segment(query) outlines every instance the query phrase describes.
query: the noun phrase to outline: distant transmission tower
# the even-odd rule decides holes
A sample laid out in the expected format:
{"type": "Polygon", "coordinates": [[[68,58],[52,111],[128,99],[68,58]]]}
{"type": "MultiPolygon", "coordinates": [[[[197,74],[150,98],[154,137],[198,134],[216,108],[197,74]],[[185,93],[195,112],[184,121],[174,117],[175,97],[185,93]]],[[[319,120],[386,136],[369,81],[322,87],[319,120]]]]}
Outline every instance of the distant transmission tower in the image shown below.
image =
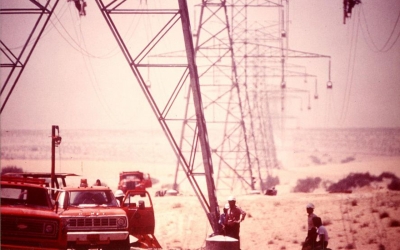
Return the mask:
{"type": "MultiPolygon", "coordinates": [[[[245,111],[243,106],[245,102],[243,92],[245,90],[239,80],[234,52],[233,42],[231,33],[228,9],[225,1],[202,1],[201,5],[194,6],[201,9],[197,28],[194,33],[196,41],[195,42],[196,60],[198,67],[206,121],[209,129],[210,145],[216,173],[216,185],[219,192],[232,193],[234,189],[243,190],[255,190],[255,178],[253,172],[254,157],[251,153],[251,149],[248,140],[245,118],[245,111]]],[[[183,133],[183,142],[187,137],[183,133]]],[[[178,178],[177,174],[176,183],[178,178]]]]}
{"type": "Polygon", "coordinates": [[[218,228],[219,208],[215,191],[213,176],[213,165],[208,140],[208,134],[203,112],[202,97],[199,88],[199,84],[188,11],[186,0],[162,1],[150,1],[146,2],[117,0],[95,0],[118,44],[136,80],[143,92],[166,136],[180,164],[181,168],[194,191],[207,215],[211,226],[215,233],[218,228]],[[167,51],[181,51],[185,50],[177,57],[164,57],[161,55],[167,51]],[[182,129],[187,133],[186,141],[184,146],[178,144],[182,129]],[[129,27],[135,27],[132,33],[124,36],[129,27]]]}
{"type": "MultiPolygon", "coordinates": [[[[299,66],[287,63],[289,58],[330,58],[327,56],[288,49],[288,29],[287,24],[288,2],[281,0],[271,1],[229,0],[203,0],[194,8],[200,8],[198,24],[194,33],[196,41],[195,50],[205,111],[205,116],[209,129],[211,150],[216,171],[216,185],[219,192],[231,192],[235,191],[250,192],[259,189],[263,192],[268,186],[267,180],[270,175],[270,170],[278,167],[273,130],[273,118],[276,96],[280,101],[280,111],[277,115],[283,123],[286,100],[308,92],[300,87],[290,87],[287,78],[292,77],[315,77],[299,71],[299,66]]],[[[181,144],[188,139],[183,132],[181,144]]],[[[178,183],[178,172],[180,168],[178,166],[175,183],[178,183]]],[[[279,126],[284,127],[284,123],[279,126]]]]}

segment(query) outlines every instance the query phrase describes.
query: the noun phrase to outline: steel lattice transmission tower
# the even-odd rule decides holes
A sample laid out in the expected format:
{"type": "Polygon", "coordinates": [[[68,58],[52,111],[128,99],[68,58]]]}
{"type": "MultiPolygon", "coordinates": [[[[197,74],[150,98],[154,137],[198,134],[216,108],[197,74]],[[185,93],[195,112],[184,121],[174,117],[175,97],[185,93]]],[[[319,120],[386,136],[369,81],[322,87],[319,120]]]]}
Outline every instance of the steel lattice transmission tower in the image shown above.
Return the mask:
{"type": "Polygon", "coordinates": [[[46,27],[59,1],[60,0],[48,0],[40,1],[32,0],[23,2],[10,0],[4,0],[0,2],[0,21],[3,30],[0,42],[1,89],[0,94],[0,114],[4,110],[5,106],[11,95],[30,58],[46,27]],[[25,20],[27,27],[31,26],[24,35],[20,32],[15,32],[10,30],[6,31],[8,27],[13,27],[12,23],[22,19],[25,20]]]}
{"type": "MultiPolygon", "coordinates": [[[[216,181],[218,191],[239,192],[247,192],[259,189],[263,191],[268,187],[268,179],[271,169],[278,167],[273,131],[273,116],[279,116],[283,122],[285,104],[291,96],[307,94],[307,91],[295,86],[287,87],[287,78],[313,76],[299,71],[299,66],[287,63],[289,58],[330,58],[327,56],[288,49],[288,28],[286,22],[287,16],[288,2],[280,0],[273,1],[257,0],[203,0],[195,8],[199,8],[198,24],[194,33],[196,42],[195,49],[206,118],[210,134],[210,145],[217,174],[216,181]],[[278,106],[281,113],[275,113],[278,106]],[[279,101],[277,106],[276,97],[279,101]]],[[[181,144],[185,143],[185,134],[183,134],[181,144]]],[[[179,182],[177,176],[175,183],[179,182]]]]}
{"type": "Polygon", "coordinates": [[[173,149],[184,172],[208,217],[212,228],[216,232],[218,227],[219,211],[213,177],[213,165],[208,140],[208,134],[203,110],[202,97],[200,92],[191,31],[187,4],[185,0],[151,1],[101,0],[95,0],[99,7],[134,75],[173,149]],[[184,49],[183,56],[177,57],[165,57],[159,56],[167,51],[180,51],[184,49]],[[188,140],[184,147],[179,145],[181,130],[185,130],[188,140]],[[133,33],[127,32],[130,27],[135,27],[133,33]]]}
{"type": "MultiPolygon", "coordinates": [[[[255,190],[253,168],[254,159],[248,141],[243,103],[242,85],[239,81],[236,69],[236,62],[228,16],[228,8],[225,1],[203,1],[195,7],[200,9],[200,14],[198,24],[194,33],[195,37],[195,50],[204,105],[204,111],[210,135],[210,146],[216,171],[216,185],[219,192],[227,194],[243,190],[255,190]]],[[[181,146],[187,142],[187,136],[183,130],[181,146]]],[[[178,175],[180,168],[178,165],[175,184],[180,183],[178,175]]]]}
{"type": "Polygon", "coordinates": [[[300,87],[287,82],[289,77],[303,77],[304,73],[298,72],[296,66],[288,63],[290,58],[329,58],[328,56],[289,49],[289,28],[288,24],[289,2],[285,0],[266,1],[256,0],[230,0],[229,4],[231,11],[230,25],[236,64],[236,70],[240,84],[243,85],[241,93],[244,101],[242,105],[244,110],[247,140],[255,160],[252,166],[259,180],[259,188],[263,191],[269,187],[269,178],[271,174],[271,170],[278,167],[277,155],[275,146],[272,115],[277,112],[273,107],[274,102],[273,97],[276,93],[280,93],[280,113],[276,113],[282,122],[286,114],[284,113],[286,100],[290,94],[295,96],[307,92],[300,87]]]}

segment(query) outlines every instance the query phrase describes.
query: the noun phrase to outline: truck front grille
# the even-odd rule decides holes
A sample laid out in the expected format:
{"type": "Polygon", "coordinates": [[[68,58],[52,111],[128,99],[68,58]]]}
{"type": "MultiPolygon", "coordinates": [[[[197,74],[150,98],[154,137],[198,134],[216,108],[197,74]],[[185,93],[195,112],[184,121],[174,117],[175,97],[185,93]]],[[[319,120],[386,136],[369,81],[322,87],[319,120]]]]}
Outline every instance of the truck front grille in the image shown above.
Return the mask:
{"type": "Polygon", "coordinates": [[[7,216],[1,216],[1,237],[10,236],[14,237],[29,238],[57,238],[59,223],[53,220],[36,218],[26,218],[18,216],[7,216]]]}
{"type": "Polygon", "coordinates": [[[86,217],[84,218],[69,218],[67,219],[69,231],[70,230],[92,229],[114,229],[124,227],[126,227],[126,218],[124,217],[86,217]],[[118,220],[122,220],[123,222],[122,224],[117,222],[118,220]]]}

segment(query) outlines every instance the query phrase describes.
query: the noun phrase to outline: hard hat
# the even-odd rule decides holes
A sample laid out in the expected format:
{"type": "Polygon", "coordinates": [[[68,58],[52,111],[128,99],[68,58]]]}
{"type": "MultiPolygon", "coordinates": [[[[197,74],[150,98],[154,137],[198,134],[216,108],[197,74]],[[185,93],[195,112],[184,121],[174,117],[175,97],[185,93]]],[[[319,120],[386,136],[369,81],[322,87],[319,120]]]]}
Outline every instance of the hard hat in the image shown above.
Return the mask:
{"type": "Polygon", "coordinates": [[[233,196],[229,196],[228,201],[236,201],[236,198],[233,196]]]}
{"type": "Polygon", "coordinates": [[[226,205],[225,203],[224,209],[229,209],[230,207],[228,202],[226,205]]]}
{"type": "Polygon", "coordinates": [[[312,203],[308,203],[310,204],[307,204],[306,208],[309,208],[314,209],[314,205],[312,203]]]}
{"type": "Polygon", "coordinates": [[[114,195],[116,198],[120,197],[124,197],[125,196],[122,190],[117,190],[114,194],[114,195]]]}

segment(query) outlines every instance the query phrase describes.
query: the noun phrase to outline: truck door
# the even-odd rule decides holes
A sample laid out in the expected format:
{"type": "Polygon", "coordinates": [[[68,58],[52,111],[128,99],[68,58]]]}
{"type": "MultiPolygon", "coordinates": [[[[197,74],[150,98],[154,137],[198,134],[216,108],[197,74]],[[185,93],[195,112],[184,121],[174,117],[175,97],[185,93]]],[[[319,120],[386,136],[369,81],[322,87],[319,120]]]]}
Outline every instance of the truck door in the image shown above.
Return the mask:
{"type": "Polygon", "coordinates": [[[155,219],[153,206],[152,201],[150,195],[147,191],[143,190],[128,190],[125,196],[123,204],[123,209],[125,210],[128,217],[129,225],[129,233],[132,235],[139,235],[154,234],[155,224],[155,219]]]}

